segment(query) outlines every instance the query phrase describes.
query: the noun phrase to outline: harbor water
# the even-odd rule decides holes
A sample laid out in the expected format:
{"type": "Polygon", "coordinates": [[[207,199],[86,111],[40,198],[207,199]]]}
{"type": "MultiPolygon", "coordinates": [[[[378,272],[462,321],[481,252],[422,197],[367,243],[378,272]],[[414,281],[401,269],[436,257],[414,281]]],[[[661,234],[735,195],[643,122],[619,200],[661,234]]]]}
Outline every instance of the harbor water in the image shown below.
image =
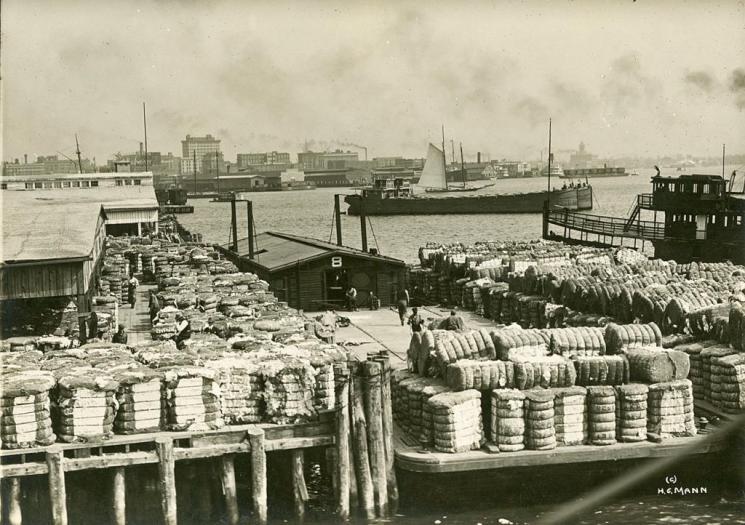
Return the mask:
{"type": "MultiPolygon", "coordinates": [[[[582,486],[558,481],[540,494],[526,494],[527,501],[510,501],[501,491],[463,491],[453,498],[452,487],[471,484],[479,477],[470,472],[471,478],[450,483],[434,482],[431,487],[426,484],[402,487],[402,498],[410,500],[390,522],[403,524],[430,523],[445,525],[508,523],[531,523],[560,503],[580,496],[583,491],[593,488],[592,482],[582,486]]],[[[539,239],[541,234],[541,217],[537,214],[472,215],[371,217],[368,228],[369,246],[378,248],[381,254],[416,263],[418,247],[428,242],[461,242],[467,244],[488,240],[539,239]]],[[[692,497],[679,497],[657,494],[655,486],[665,482],[662,477],[587,515],[577,522],[614,524],[639,523],[745,523],[745,482],[741,479],[718,485],[716,471],[699,468],[698,472],[706,472],[706,476],[689,478],[691,485],[711,484],[708,494],[692,497]]],[[[335,242],[333,227],[333,194],[354,192],[352,188],[320,188],[312,191],[282,192],[262,192],[251,194],[256,230],[285,232],[335,242]]],[[[651,192],[650,177],[655,174],[653,169],[637,170],[638,176],[592,179],[595,201],[592,213],[623,217],[629,214],[637,194],[651,192]]],[[[206,242],[228,244],[230,234],[230,204],[211,202],[206,199],[192,199],[194,214],[178,216],[188,230],[202,233],[206,242]]],[[[489,193],[538,191],[546,188],[547,179],[504,179],[482,192],[489,193]]],[[[358,217],[342,216],[343,242],[348,246],[360,248],[360,222],[358,217]]],[[[325,497],[310,503],[309,522],[322,522],[329,517],[323,510],[325,497]]],[[[239,237],[247,235],[245,208],[238,207],[239,237]]],[[[696,173],[721,174],[721,167],[695,169],[696,173]]],[[[313,489],[320,493],[325,491],[322,480],[317,480],[313,489]]],[[[560,179],[551,183],[556,188],[572,181],[560,179]]],[[[663,169],[663,175],[678,176],[680,172],[663,169]]],[[[516,485],[512,493],[523,490],[516,485]]],[[[728,174],[736,167],[730,167],[724,172],[728,174]]]]}
{"type": "MultiPolygon", "coordinates": [[[[379,249],[381,254],[413,263],[417,261],[417,248],[427,242],[459,242],[471,244],[477,241],[535,239],[541,238],[541,214],[476,215],[375,216],[369,218],[368,233],[368,245],[379,249]]],[[[319,188],[308,191],[258,192],[249,194],[253,203],[254,221],[258,232],[271,230],[336,242],[333,228],[333,194],[354,193],[353,188],[319,188]]],[[[591,179],[595,202],[591,213],[622,217],[629,215],[637,194],[651,192],[650,177],[655,173],[653,169],[640,169],[637,176],[591,179]]],[[[228,244],[230,236],[230,203],[212,202],[208,199],[191,199],[188,203],[194,205],[194,214],[179,215],[179,221],[189,230],[202,233],[206,242],[228,244]]],[[[503,179],[477,193],[515,193],[545,190],[547,178],[526,179],[503,179]]],[[[343,244],[357,248],[361,245],[360,222],[358,217],[343,215],[342,220],[343,244]]],[[[245,210],[238,207],[238,238],[245,237],[247,232],[245,210]]],[[[721,174],[721,167],[696,168],[696,173],[721,174]]],[[[572,181],[564,179],[552,179],[552,186],[558,188],[572,181]]],[[[672,170],[663,170],[663,175],[676,176],[682,173],[672,170]]],[[[342,211],[346,210],[346,204],[342,202],[342,211]]],[[[725,173],[731,173],[732,167],[726,169],[725,173]]]]}

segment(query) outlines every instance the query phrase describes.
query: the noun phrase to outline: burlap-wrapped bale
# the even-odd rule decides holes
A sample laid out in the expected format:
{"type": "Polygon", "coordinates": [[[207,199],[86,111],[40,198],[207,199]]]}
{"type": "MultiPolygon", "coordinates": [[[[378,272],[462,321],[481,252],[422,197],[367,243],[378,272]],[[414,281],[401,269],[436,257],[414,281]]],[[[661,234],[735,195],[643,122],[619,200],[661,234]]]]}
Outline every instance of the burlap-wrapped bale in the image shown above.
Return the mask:
{"type": "Polygon", "coordinates": [[[588,435],[589,443],[593,445],[610,445],[616,443],[616,392],[613,386],[587,386],[588,420],[588,435]]]}
{"type": "Polygon", "coordinates": [[[711,340],[706,341],[687,343],[675,347],[676,350],[686,353],[689,357],[690,368],[688,378],[692,383],[694,399],[706,400],[705,383],[701,353],[705,348],[716,345],[718,342],[711,340]]]}
{"type": "Polygon", "coordinates": [[[509,328],[505,329],[495,330],[490,333],[496,352],[496,356],[501,360],[511,360],[515,358],[538,357],[549,355],[550,338],[545,331],[533,329],[525,330],[513,329],[509,328]]]}
{"type": "Polygon", "coordinates": [[[55,433],[60,440],[67,442],[83,442],[92,439],[103,439],[111,437],[113,433],[113,423],[118,405],[115,395],[118,384],[112,376],[101,370],[92,367],[86,368],[81,367],[60,373],[52,407],[52,417],[55,433]]]}
{"type": "Polygon", "coordinates": [[[484,391],[502,388],[514,388],[514,363],[509,361],[493,360],[480,361],[465,359],[449,365],[446,370],[445,378],[447,383],[453,390],[458,391],[473,389],[484,391]]]}
{"type": "Polygon", "coordinates": [[[434,431],[434,447],[436,451],[441,452],[455,453],[478,449],[482,445],[483,433],[481,407],[481,392],[474,390],[467,390],[460,392],[448,392],[435,395],[427,400],[428,408],[432,415],[434,431]]]}
{"type": "Polygon", "coordinates": [[[289,358],[291,359],[276,359],[263,362],[261,373],[264,380],[264,397],[266,404],[266,414],[268,421],[283,424],[307,421],[312,419],[317,415],[314,406],[315,371],[307,360],[289,358]]]}
{"type": "Polygon", "coordinates": [[[403,420],[405,416],[406,407],[408,403],[406,396],[400,384],[405,380],[417,377],[415,374],[407,369],[398,369],[391,372],[391,380],[392,413],[394,420],[399,426],[403,428],[403,420]]]}
{"type": "Polygon", "coordinates": [[[529,390],[524,392],[525,396],[525,444],[527,449],[534,450],[549,450],[555,448],[557,444],[556,440],[554,419],[555,415],[554,404],[554,394],[552,390],[529,390]]]}
{"type": "Polygon", "coordinates": [[[628,348],[624,351],[629,361],[631,381],[646,383],[658,383],[687,378],[690,368],[690,364],[688,354],[676,350],[666,349],[661,347],[646,346],[640,347],[628,348]]]}
{"type": "Polygon", "coordinates": [[[745,308],[741,305],[736,303],[731,306],[729,314],[728,331],[729,329],[729,340],[734,349],[740,351],[745,351],[745,308]]]}
{"type": "Polygon", "coordinates": [[[657,325],[653,322],[646,324],[633,324],[621,325],[613,323],[608,324],[605,329],[604,335],[607,353],[612,354],[620,353],[625,348],[629,348],[643,346],[660,346],[662,341],[662,335],[657,325]]]}
{"type": "Polygon", "coordinates": [[[0,423],[0,444],[6,449],[26,448],[53,444],[56,438],[53,431],[50,407],[50,398],[49,394],[56,384],[56,380],[51,373],[37,370],[18,370],[0,374],[0,408],[2,412],[0,423]]]}
{"type": "Polygon", "coordinates": [[[223,416],[227,423],[233,424],[257,423],[262,421],[263,415],[263,379],[261,375],[261,364],[240,354],[236,353],[232,356],[225,356],[205,362],[206,366],[215,370],[216,374],[215,378],[220,387],[221,395],[220,399],[223,416]]]}
{"type": "Polygon", "coordinates": [[[737,413],[745,410],[745,353],[738,353],[720,357],[712,357],[710,365],[710,382],[711,402],[726,412],[737,413]]]}
{"type": "Polygon", "coordinates": [[[434,414],[432,410],[432,406],[427,401],[434,396],[452,391],[447,385],[437,382],[423,386],[421,390],[421,405],[422,409],[421,416],[421,430],[419,438],[420,445],[425,448],[429,448],[435,446],[435,427],[434,414]]]}
{"type": "Polygon", "coordinates": [[[424,422],[424,392],[428,387],[435,386],[447,387],[442,380],[435,378],[419,377],[413,380],[401,382],[407,400],[406,411],[406,427],[412,438],[417,439],[422,435],[424,422]]]}
{"type": "Polygon", "coordinates": [[[170,430],[191,430],[196,431],[218,429],[224,426],[224,421],[220,401],[221,394],[219,386],[215,378],[215,370],[202,366],[187,366],[168,367],[160,369],[164,374],[166,390],[167,425],[170,430]]]}
{"type": "Polygon", "coordinates": [[[728,345],[717,344],[705,348],[700,352],[701,364],[701,368],[703,379],[703,389],[704,399],[710,401],[711,399],[711,362],[713,358],[719,358],[734,354],[737,352],[728,345]]]}
{"type": "Polygon", "coordinates": [[[443,376],[448,365],[462,359],[494,358],[496,354],[491,339],[485,330],[467,330],[458,332],[437,330],[432,332],[435,339],[435,345],[434,354],[440,369],[443,376]]]}
{"type": "Polygon", "coordinates": [[[576,384],[581,386],[602,385],[617,385],[629,382],[629,362],[625,355],[622,354],[611,355],[572,356],[572,360],[576,371],[576,384]]]}
{"type": "Polygon", "coordinates": [[[690,380],[680,380],[649,385],[649,392],[647,400],[647,431],[658,438],[694,436],[696,432],[694,420],[694,412],[692,388],[690,380]]]}
{"type": "Polygon", "coordinates": [[[519,390],[513,389],[504,390],[492,390],[491,395],[492,408],[491,419],[491,432],[492,440],[498,447],[501,452],[513,452],[525,449],[525,394],[519,390]]]}
{"type": "Polygon", "coordinates": [[[646,441],[647,437],[647,408],[648,386],[640,383],[633,383],[625,385],[619,385],[615,387],[616,393],[616,437],[618,441],[625,442],[635,442],[646,441]]]}
{"type": "Polygon", "coordinates": [[[554,422],[557,445],[562,446],[580,445],[586,442],[588,438],[588,419],[586,399],[587,393],[586,389],[580,385],[575,387],[557,388],[552,389],[554,396],[554,422]]]}
{"type": "Polygon", "coordinates": [[[521,390],[525,390],[533,388],[548,388],[573,386],[576,381],[576,373],[575,368],[570,359],[557,355],[532,358],[515,358],[514,367],[515,387],[521,390]]]}
{"type": "Polygon", "coordinates": [[[116,393],[116,398],[118,405],[113,427],[116,434],[128,434],[154,432],[164,429],[166,421],[164,376],[161,372],[141,365],[112,373],[118,385],[116,393]]]}

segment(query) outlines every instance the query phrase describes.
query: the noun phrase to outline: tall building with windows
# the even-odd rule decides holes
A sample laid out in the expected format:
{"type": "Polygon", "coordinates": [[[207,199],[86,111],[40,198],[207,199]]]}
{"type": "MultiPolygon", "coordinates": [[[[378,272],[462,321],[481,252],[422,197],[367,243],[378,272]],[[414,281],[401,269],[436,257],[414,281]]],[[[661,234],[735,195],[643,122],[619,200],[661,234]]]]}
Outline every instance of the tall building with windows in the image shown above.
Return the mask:
{"type": "Polygon", "coordinates": [[[220,153],[220,139],[215,139],[212,135],[208,134],[202,137],[187,135],[184,141],[182,139],[182,158],[194,160],[196,156],[196,171],[201,173],[203,159],[205,155],[210,155],[214,158],[215,153],[220,153]]]}
{"type": "Polygon", "coordinates": [[[279,164],[283,165],[287,165],[291,164],[290,157],[290,153],[273,151],[272,152],[260,153],[239,153],[237,156],[237,163],[239,167],[257,166],[264,165],[275,165],[279,164]]]}

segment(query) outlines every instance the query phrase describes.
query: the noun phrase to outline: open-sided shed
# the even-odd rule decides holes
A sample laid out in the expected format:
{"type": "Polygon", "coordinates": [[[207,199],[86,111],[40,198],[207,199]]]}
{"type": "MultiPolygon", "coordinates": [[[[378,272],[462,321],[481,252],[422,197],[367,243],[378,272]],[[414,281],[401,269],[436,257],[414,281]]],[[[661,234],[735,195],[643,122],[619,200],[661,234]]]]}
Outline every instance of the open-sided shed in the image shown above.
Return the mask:
{"type": "Polygon", "coordinates": [[[252,272],[268,282],[279,299],[294,307],[309,310],[318,310],[329,306],[342,307],[345,301],[345,292],[351,284],[358,290],[358,304],[365,306],[369,304],[370,293],[374,293],[380,300],[382,306],[394,304],[398,290],[404,285],[406,264],[400,260],[310,238],[278,232],[264,232],[256,236],[253,260],[248,257],[249,252],[248,239],[239,239],[237,255],[229,245],[221,247],[221,251],[234,261],[242,271],[252,272]]]}

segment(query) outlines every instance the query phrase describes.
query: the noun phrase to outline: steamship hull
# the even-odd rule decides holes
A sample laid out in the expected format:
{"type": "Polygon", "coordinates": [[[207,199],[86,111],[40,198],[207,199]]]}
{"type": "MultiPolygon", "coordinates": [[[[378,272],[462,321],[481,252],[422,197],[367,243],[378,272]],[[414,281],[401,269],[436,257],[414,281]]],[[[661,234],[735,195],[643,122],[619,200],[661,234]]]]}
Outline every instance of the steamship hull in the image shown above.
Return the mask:
{"type": "MultiPolygon", "coordinates": [[[[345,201],[349,206],[347,213],[351,215],[360,215],[364,207],[364,215],[431,215],[454,214],[496,214],[541,213],[545,202],[549,199],[549,191],[527,193],[495,195],[441,196],[420,195],[408,197],[390,197],[386,198],[366,197],[357,194],[345,196],[345,201]]],[[[550,192],[550,205],[559,206],[572,210],[591,210],[593,201],[592,188],[588,186],[550,192]]]]}

